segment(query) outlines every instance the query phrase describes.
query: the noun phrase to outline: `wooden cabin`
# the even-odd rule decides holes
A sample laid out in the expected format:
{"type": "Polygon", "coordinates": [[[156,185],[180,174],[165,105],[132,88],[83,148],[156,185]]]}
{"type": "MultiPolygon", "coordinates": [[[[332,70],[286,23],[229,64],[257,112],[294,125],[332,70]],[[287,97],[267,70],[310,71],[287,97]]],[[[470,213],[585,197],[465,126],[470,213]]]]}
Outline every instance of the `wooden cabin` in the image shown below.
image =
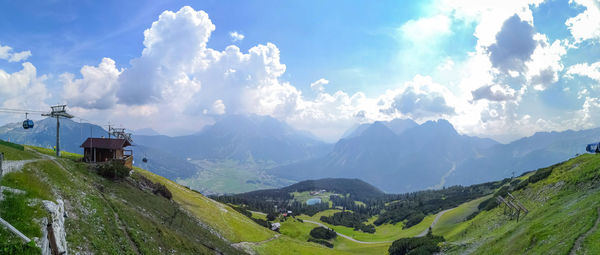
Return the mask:
{"type": "Polygon", "coordinates": [[[80,147],[84,148],[84,156],[83,160],[86,162],[90,162],[94,163],[99,162],[106,162],[114,160],[121,161],[127,167],[132,168],[133,159],[132,154],[132,150],[125,149],[125,147],[131,146],[130,142],[126,139],[114,138],[88,138],[80,147]]]}

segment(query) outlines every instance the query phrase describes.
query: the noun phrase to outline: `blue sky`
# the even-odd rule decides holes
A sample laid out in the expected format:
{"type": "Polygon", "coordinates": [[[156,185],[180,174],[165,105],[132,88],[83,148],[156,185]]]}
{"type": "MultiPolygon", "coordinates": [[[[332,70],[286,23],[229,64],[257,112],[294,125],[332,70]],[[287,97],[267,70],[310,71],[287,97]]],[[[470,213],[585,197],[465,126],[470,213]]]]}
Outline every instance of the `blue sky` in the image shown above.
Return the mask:
{"type": "MultiPolygon", "coordinates": [[[[309,130],[325,140],[334,141],[347,129],[359,123],[397,118],[411,118],[419,122],[440,118],[448,119],[462,133],[493,138],[505,142],[540,131],[590,128],[600,126],[600,116],[595,112],[600,106],[600,3],[595,0],[554,1],[432,1],[102,1],[4,1],[0,2],[0,57],[0,86],[7,89],[0,95],[0,107],[38,109],[58,102],[67,103],[75,114],[89,120],[118,123],[131,128],[151,127],[163,133],[175,135],[193,132],[224,114],[250,113],[273,116],[299,129],[309,130]]],[[[14,121],[17,117],[1,115],[3,122],[14,121]]]]}

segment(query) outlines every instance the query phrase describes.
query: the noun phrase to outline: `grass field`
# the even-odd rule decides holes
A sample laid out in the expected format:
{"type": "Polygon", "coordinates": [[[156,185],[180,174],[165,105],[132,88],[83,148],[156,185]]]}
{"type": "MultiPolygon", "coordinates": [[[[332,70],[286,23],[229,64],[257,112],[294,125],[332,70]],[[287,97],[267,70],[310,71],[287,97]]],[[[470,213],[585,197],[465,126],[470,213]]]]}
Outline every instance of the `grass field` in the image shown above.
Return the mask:
{"type": "MultiPolygon", "coordinates": [[[[407,229],[403,229],[403,223],[391,224],[383,224],[379,226],[376,226],[376,232],[372,234],[360,231],[356,231],[352,228],[341,226],[336,226],[319,221],[321,216],[330,216],[336,212],[340,212],[342,210],[332,209],[320,212],[311,217],[304,215],[297,216],[299,217],[297,218],[310,220],[321,223],[325,225],[339,233],[349,236],[360,241],[371,242],[394,241],[401,238],[410,237],[417,235],[428,228],[435,218],[435,215],[428,215],[418,224],[407,229]]],[[[372,223],[376,218],[374,217],[369,219],[372,223]]]]}
{"type": "MultiPolygon", "coordinates": [[[[285,236],[285,239],[292,239],[291,243],[300,244],[306,248],[299,247],[293,248],[302,253],[288,253],[282,252],[276,253],[264,253],[267,254],[313,254],[312,251],[314,245],[324,250],[325,254],[386,254],[390,244],[362,244],[356,243],[339,236],[333,240],[334,247],[333,249],[325,248],[317,244],[305,242],[308,240],[310,231],[317,226],[316,225],[304,222],[304,223],[292,218],[288,218],[287,220],[281,223],[281,234],[285,236]]],[[[273,242],[273,243],[260,248],[259,251],[271,252],[272,251],[279,248],[279,242],[273,242]]]]}

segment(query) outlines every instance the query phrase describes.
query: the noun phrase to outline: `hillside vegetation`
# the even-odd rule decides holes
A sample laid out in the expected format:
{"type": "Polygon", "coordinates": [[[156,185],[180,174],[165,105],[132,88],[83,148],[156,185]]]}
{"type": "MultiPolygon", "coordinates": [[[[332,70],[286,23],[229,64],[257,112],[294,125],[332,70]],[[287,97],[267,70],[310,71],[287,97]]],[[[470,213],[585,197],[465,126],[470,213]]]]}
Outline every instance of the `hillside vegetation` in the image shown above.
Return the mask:
{"type": "Polygon", "coordinates": [[[600,254],[600,230],[593,227],[598,217],[598,210],[600,206],[600,155],[586,154],[548,168],[537,170],[541,174],[534,173],[523,180],[528,185],[517,185],[517,189],[511,192],[530,212],[518,222],[503,214],[504,207],[498,207],[489,211],[484,211],[470,220],[453,224],[443,224],[433,230],[434,234],[443,234],[449,241],[446,245],[446,252],[452,254],[474,253],[479,254],[566,254],[572,251],[576,254],[600,254]],[[545,175],[544,179],[539,179],[541,175],[545,175]]]}

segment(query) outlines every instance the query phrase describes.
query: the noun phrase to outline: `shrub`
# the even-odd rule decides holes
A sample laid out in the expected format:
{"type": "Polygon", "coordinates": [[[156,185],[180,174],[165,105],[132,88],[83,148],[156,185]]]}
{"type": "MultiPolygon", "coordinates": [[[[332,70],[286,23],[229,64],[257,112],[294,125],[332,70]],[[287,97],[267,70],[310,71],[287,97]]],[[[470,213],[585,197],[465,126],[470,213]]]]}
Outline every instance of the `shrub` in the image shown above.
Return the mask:
{"type": "Polygon", "coordinates": [[[128,176],[131,170],[123,165],[122,163],[115,161],[110,161],[110,162],[97,165],[96,170],[98,174],[106,178],[115,179],[122,179],[128,176]]]}
{"type": "Polygon", "coordinates": [[[364,224],[359,228],[362,232],[369,233],[375,233],[376,231],[376,229],[374,225],[373,224],[365,225],[364,224]]]}
{"type": "Polygon", "coordinates": [[[432,254],[440,251],[439,243],[444,241],[444,238],[441,236],[435,236],[430,234],[430,231],[427,236],[422,237],[404,238],[394,241],[388,250],[390,255],[399,255],[412,254],[410,255],[419,254],[432,254]]]}
{"type": "Polygon", "coordinates": [[[232,206],[233,209],[239,212],[247,217],[252,218],[252,213],[246,209],[242,207],[238,206],[232,206]]]}
{"type": "Polygon", "coordinates": [[[528,178],[528,182],[531,183],[535,183],[544,179],[548,177],[552,172],[555,166],[550,166],[552,167],[549,167],[537,170],[533,175],[528,178]]]}
{"type": "Polygon", "coordinates": [[[496,201],[496,197],[494,196],[490,198],[485,200],[478,205],[478,209],[481,211],[488,211],[498,206],[498,204],[496,201]]]}
{"type": "Polygon", "coordinates": [[[361,214],[345,211],[347,212],[337,212],[330,216],[321,216],[320,220],[327,223],[334,225],[340,225],[348,227],[354,228],[354,230],[360,230],[367,233],[375,233],[375,226],[371,225],[365,225],[363,222],[367,220],[368,216],[365,214],[361,214]]]}
{"type": "Polygon", "coordinates": [[[255,221],[258,224],[269,229],[271,228],[271,224],[269,222],[262,219],[259,219],[251,217],[251,219],[255,221]]]}
{"type": "Polygon", "coordinates": [[[493,197],[496,198],[494,197],[500,196],[505,197],[507,194],[509,190],[509,187],[507,186],[503,186],[495,192],[493,197]]]}
{"type": "Polygon", "coordinates": [[[41,249],[37,247],[33,241],[32,241],[28,243],[16,243],[0,244],[0,254],[23,254],[28,255],[41,254],[41,249]]]}
{"type": "Polygon", "coordinates": [[[170,200],[172,199],[172,194],[165,185],[159,183],[155,183],[153,192],[154,194],[158,194],[170,200]]]}
{"type": "Polygon", "coordinates": [[[330,248],[333,248],[334,246],[333,244],[327,241],[320,239],[310,238],[306,241],[311,242],[317,243],[330,248]]]}
{"type": "Polygon", "coordinates": [[[529,183],[529,179],[524,179],[526,180],[523,180],[516,185],[516,186],[512,189],[516,191],[519,190],[524,189],[529,183]]]}
{"type": "Polygon", "coordinates": [[[273,221],[277,218],[278,214],[275,212],[272,212],[268,213],[266,217],[268,221],[273,221]]]}
{"type": "Polygon", "coordinates": [[[416,212],[418,213],[411,214],[411,215],[407,217],[407,221],[403,228],[409,228],[419,223],[425,218],[425,214],[424,214],[421,212],[416,212]]]}
{"type": "Polygon", "coordinates": [[[325,228],[320,226],[321,227],[315,227],[315,228],[311,230],[310,235],[311,236],[314,238],[319,239],[331,239],[336,237],[337,235],[338,234],[334,231],[330,229],[325,228]]]}

